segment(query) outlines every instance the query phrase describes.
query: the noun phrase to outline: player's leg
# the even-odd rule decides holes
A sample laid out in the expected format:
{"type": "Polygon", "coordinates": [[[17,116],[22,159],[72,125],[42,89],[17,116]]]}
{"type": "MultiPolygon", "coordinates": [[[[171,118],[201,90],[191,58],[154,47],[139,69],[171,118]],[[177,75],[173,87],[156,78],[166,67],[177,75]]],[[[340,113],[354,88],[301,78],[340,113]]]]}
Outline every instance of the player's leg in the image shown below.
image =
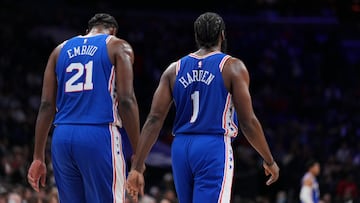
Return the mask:
{"type": "Polygon", "coordinates": [[[175,136],[175,137],[172,143],[171,154],[172,152],[172,168],[173,172],[175,189],[177,194],[177,198],[179,201],[179,203],[187,203],[192,202],[193,190],[193,179],[191,170],[189,165],[187,153],[189,144],[191,144],[190,140],[188,136],[180,136],[175,136]]]}
{"type": "Polygon", "coordinates": [[[55,127],[52,139],[51,153],[52,155],[52,162],[55,180],[59,195],[59,199],[60,203],[86,203],[83,181],[79,170],[74,164],[71,154],[71,142],[73,134],[72,127],[65,125],[60,125],[55,127]]]}
{"type": "Polygon", "coordinates": [[[192,159],[191,165],[194,172],[194,186],[193,203],[201,203],[205,202],[210,203],[230,203],[231,189],[234,169],[233,154],[231,146],[231,142],[228,137],[218,136],[198,136],[193,141],[189,155],[192,159]]]}
{"type": "Polygon", "coordinates": [[[80,133],[76,144],[74,141],[74,148],[73,148],[75,160],[78,164],[84,180],[86,200],[87,203],[110,202],[125,202],[125,190],[124,186],[125,182],[125,164],[122,151],[121,136],[117,127],[113,126],[97,125],[99,126],[88,126],[77,129],[82,132],[80,133]]]}

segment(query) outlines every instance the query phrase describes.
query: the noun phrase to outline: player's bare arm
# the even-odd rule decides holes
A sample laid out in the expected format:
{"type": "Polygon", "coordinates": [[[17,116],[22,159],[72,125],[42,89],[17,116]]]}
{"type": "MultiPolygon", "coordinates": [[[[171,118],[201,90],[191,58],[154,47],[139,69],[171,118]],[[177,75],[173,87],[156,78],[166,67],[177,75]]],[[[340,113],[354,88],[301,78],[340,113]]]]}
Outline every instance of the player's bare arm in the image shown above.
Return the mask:
{"type": "Polygon", "coordinates": [[[118,110],[123,123],[124,128],[129,136],[133,151],[135,151],[137,146],[140,133],[139,114],[138,105],[133,86],[133,81],[134,77],[133,72],[134,54],[132,49],[130,45],[126,41],[113,37],[110,42],[108,49],[110,57],[115,67],[116,89],[117,94],[119,102],[119,106],[118,110]]]}
{"type": "Polygon", "coordinates": [[[175,62],[166,69],[161,77],[159,84],[154,94],[151,106],[151,108],[141,132],[141,136],[142,138],[139,143],[139,147],[136,153],[136,158],[131,168],[143,173],[143,164],[151,148],[155,142],[158,137],[160,131],[162,127],[164,121],[172,104],[173,99],[172,96],[172,87],[174,82],[175,74],[175,62]]]}
{"type": "Polygon", "coordinates": [[[35,144],[34,148],[33,161],[29,169],[28,174],[28,181],[35,191],[39,192],[39,180],[44,187],[45,185],[46,176],[45,153],[45,149],[48,135],[55,115],[56,107],[56,95],[57,85],[55,73],[56,61],[61,47],[60,45],[53,50],[49,57],[44,73],[44,77],[42,91],[41,102],[36,122],[35,131],[35,144]]]}
{"type": "Polygon", "coordinates": [[[152,102],[151,108],[141,132],[141,138],[139,142],[135,157],[132,163],[131,169],[128,176],[127,183],[127,190],[129,194],[136,203],[138,199],[138,194],[143,195],[144,193],[144,178],[142,174],[145,170],[144,165],[145,160],[152,147],[156,141],[158,137],[164,121],[172,104],[172,89],[175,77],[175,63],[172,63],[164,72],[161,78],[158,86],[154,94],[152,102]]]}
{"type": "Polygon", "coordinates": [[[252,101],[251,96],[249,91],[250,79],[249,74],[247,69],[242,61],[236,58],[230,58],[226,63],[223,69],[223,74],[225,81],[225,85],[232,95],[234,104],[236,109],[239,121],[239,125],[242,132],[248,141],[261,156],[264,160],[264,166],[266,175],[272,174],[269,180],[267,183],[268,185],[274,182],[278,179],[278,172],[279,170],[277,165],[273,158],[266,140],[262,127],[253,110],[252,101]]]}

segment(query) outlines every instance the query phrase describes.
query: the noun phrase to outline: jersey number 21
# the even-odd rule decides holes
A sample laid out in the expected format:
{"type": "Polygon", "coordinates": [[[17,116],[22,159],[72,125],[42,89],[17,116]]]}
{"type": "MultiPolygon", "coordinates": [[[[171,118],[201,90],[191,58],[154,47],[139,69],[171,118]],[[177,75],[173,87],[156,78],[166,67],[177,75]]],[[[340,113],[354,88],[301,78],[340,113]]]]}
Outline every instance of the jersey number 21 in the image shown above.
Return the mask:
{"type": "Polygon", "coordinates": [[[87,90],[92,90],[93,88],[92,76],[93,72],[93,61],[89,61],[89,62],[84,65],[85,64],[79,63],[71,63],[66,69],[66,73],[70,73],[74,71],[78,71],[71,77],[66,81],[65,86],[65,92],[77,92],[87,90]],[[77,82],[81,76],[85,75],[85,81],[83,82],[77,82]]]}

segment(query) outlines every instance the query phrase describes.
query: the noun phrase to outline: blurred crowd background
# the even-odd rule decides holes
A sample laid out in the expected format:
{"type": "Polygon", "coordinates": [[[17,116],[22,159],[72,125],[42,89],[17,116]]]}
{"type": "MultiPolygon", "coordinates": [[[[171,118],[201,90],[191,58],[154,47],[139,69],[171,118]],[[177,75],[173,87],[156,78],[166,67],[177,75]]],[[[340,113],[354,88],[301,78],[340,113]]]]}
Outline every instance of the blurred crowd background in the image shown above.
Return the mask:
{"type": "MultiPolygon", "coordinates": [[[[135,53],[135,88],[140,110],[140,118],[143,123],[149,110],[152,96],[163,70],[173,61],[184,55],[196,50],[193,31],[193,22],[200,13],[207,11],[217,11],[225,20],[227,29],[228,53],[243,60],[249,71],[251,79],[251,91],[255,112],[261,122],[273,153],[281,169],[279,181],[270,187],[266,186],[261,159],[240,133],[233,143],[236,168],[234,179],[232,203],[297,203],[301,177],[305,172],[305,162],[311,158],[319,160],[322,169],[318,178],[322,200],[327,203],[359,203],[360,168],[360,0],[275,0],[203,1],[199,2],[181,1],[157,3],[153,1],[141,2],[103,1],[92,0],[86,1],[64,0],[47,1],[1,0],[0,5],[0,154],[0,203],[57,203],[57,194],[51,167],[50,146],[47,153],[48,174],[47,185],[40,193],[35,193],[26,182],[27,170],[31,162],[34,137],[34,126],[40,101],[43,71],[50,53],[56,45],[69,37],[85,33],[88,21],[96,12],[107,12],[116,17],[120,26],[118,36],[126,40],[133,46],[135,53]]],[[[169,149],[172,139],[171,133],[174,110],[171,109],[153,153],[146,172],[146,193],[141,202],[177,203],[173,185],[169,157],[169,149]]]]}

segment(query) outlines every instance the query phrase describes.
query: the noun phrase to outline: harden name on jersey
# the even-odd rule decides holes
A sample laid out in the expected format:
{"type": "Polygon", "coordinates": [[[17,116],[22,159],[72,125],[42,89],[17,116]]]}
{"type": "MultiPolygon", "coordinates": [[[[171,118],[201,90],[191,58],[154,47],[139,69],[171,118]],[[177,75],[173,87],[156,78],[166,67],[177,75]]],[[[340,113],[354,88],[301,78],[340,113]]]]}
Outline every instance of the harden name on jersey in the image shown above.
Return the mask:
{"type": "Polygon", "coordinates": [[[191,83],[196,82],[194,81],[202,82],[208,85],[212,82],[215,77],[215,75],[214,75],[208,71],[204,70],[192,70],[192,72],[188,72],[185,76],[180,77],[178,80],[184,87],[184,88],[188,87],[191,83]]]}

